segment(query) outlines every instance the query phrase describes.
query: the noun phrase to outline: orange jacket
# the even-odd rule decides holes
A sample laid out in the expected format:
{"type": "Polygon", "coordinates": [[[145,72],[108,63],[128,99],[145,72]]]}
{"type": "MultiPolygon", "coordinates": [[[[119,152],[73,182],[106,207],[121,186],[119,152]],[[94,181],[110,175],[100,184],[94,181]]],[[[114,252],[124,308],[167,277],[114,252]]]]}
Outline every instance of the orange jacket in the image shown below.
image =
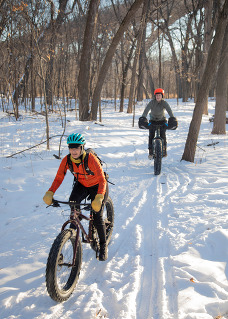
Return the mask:
{"type": "MultiPolygon", "coordinates": [[[[100,163],[98,159],[92,153],[88,153],[88,166],[90,170],[95,174],[93,175],[89,175],[85,170],[84,163],[84,159],[78,166],[72,161],[74,175],[78,181],[80,183],[84,186],[87,187],[91,187],[95,185],[98,185],[98,194],[102,194],[104,195],[106,191],[106,181],[104,173],[100,163]]],[[[67,156],[65,156],[62,161],[60,165],[55,178],[49,190],[55,193],[61,184],[69,167],[67,161],[67,156]]]]}

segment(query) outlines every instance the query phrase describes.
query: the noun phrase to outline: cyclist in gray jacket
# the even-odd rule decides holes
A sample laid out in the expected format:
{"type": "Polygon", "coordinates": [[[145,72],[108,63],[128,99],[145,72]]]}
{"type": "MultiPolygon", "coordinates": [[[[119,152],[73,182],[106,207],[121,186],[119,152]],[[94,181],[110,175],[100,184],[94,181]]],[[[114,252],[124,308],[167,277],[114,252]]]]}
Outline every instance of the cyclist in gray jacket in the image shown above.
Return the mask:
{"type": "MultiPolygon", "coordinates": [[[[164,94],[164,90],[161,88],[159,88],[154,91],[155,99],[150,101],[147,105],[142,115],[142,118],[146,118],[149,111],[150,111],[149,116],[150,116],[149,127],[149,141],[148,145],[149,153],[148,159],[152,159],[152,141],[154,137],[155,133],[155,129],[152,124],[163,124],[167,123],[167,121],[165,115],[165,110],[166,110],[172,120],[172,121],[176,122],[176,128],[177,126],[177,121],[173,114],[171,108],[167,102],[163,99],[164,94]]],[[[166,126],[165,128],[164,126],[160,128],[160,134],[164,141],[163,150],[163,157],[167,156],[167,152],[166,131],[166,126]]]]}

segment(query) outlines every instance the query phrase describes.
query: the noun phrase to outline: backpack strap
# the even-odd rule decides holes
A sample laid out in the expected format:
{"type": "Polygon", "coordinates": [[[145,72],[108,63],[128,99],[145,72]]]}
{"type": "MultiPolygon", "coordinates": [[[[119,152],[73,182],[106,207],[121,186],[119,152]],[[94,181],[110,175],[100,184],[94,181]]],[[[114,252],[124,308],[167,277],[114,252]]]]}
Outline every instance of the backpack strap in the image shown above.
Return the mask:
{"type": "Polygon", "coordinates": [[[88,160],[89,152],[91,151],[86,150],[86,155],[83,162],[85,170],[88,175],[94,175],[94,171],[93,173],[88,166],[88,160]]]}

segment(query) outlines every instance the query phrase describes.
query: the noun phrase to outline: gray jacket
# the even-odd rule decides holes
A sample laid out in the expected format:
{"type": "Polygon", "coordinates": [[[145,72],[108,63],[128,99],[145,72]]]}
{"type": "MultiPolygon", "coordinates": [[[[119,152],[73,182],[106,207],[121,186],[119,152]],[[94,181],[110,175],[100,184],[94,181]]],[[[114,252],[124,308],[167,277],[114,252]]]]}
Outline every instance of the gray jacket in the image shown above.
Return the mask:
{"type": "Polygon", "coordinates": [[[147,117],[148,112],[150,111],[149,117],[150,115],[150,120],[159,121],[166,119],[165,114],[165,110],[166,110],[170,117],[174,117],[173,113],[169,105],[165,100],[161,100],[160,104],[159,102],[158,104],[157,100],[151,100],[147,105],[142,115],[142,117],[147,117]]]}

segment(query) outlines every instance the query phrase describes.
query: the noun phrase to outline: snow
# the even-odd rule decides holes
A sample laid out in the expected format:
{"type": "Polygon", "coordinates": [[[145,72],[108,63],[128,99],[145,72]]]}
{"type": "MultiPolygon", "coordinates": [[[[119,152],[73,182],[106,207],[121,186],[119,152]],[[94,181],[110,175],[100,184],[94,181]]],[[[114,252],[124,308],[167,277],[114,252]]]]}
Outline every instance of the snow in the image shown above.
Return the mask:
{"type": "MultiPolygon", "coordinates": [[[[11,157],[7,156],[33,146],[45,140],[45,117],[21,110],[18,122],[0,111],[0,159],[1,163],[0,214],[0,318],[19,319],[79,318],[84,319],[98,318],[121,319],[197,319],[228,318],[228,142],[227,135],[211,135],[212,123],[208,120],[214,113],[215,101],[209,99],[209,115],[203,116],[196,154],[195,163],[181,161],[194,106],[193,101],[177,105],[175,100],[168,100],[180,124],[176,131],[167,131],[168,149],[168,157],[163,159],[161,175],[154,176],[153,163],[147,159],[148,131],[138,129],[137,122],[148,101],[144,100],[136,105],[135,127],[132,126],[132,114],[114,112],[114,105],[111,101],[102,105],[102,125],[94,122],[80,122],[75,119],[75,111],[67,112],[67,122],[66,135],[76,132],[83,133],[87,141],[87,147],[92,147],[107,164],[107,171],[114,186],[109,184],[110,193],[115,209],[115,226],[109,249],[109,258],[105,263],[96,260],[94,251],[87,245],[83,243],[83,263],[78,283],[72,295],[66,302],[58,304],[49,297],[45,284],[45,270],[47,257],[52,244],[66,218],[66,210],[51,207],[47,209],[42,200],[43,196],[50,186],[60,163],[53,155],[58,155],[60,136],[50,139],[50,150],[46,151],[46,143],[11,157]]],[[[60,200],[68,200],[72,185],[72,176],[69,171],[54,197],[60,200]]],[[[61,135],[63,131],[62,124],[56,113],[50,117],[50,136],[61,135]]],[[[62,157],[67,154],[66,138],[64,136],[61,149],[62,157]]]]}

